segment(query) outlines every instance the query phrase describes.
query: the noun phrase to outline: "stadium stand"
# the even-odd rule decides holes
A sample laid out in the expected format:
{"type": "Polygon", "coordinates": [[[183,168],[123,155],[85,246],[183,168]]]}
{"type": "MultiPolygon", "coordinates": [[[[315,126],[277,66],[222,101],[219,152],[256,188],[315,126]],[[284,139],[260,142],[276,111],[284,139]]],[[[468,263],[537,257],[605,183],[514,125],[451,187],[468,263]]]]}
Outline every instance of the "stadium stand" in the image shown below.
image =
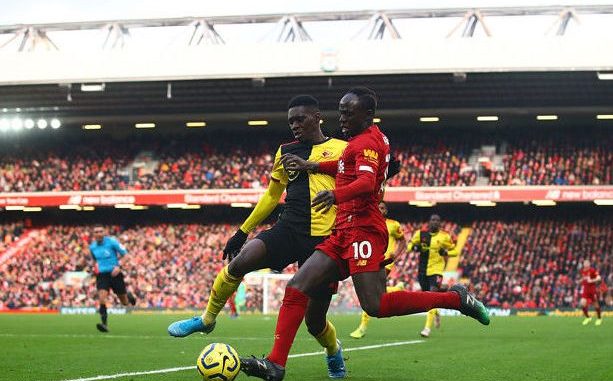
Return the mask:
{"type": "MultiPolygon", "coordinates": [[[[481,220],[474,222],[460,262],[461,275],[491,306],[529,308],[576,307],[579,300],[578,265],[585,258],[590,258],[605,277],[609,287],[613,282],[613,265],[609,254],[613,251],[613,231],[610,224],[594,219],[568,221],[549,219],[536,221],[524,220],[509,222],[494,220],[481,220]]],[[[110,233],[115,234],[129,250],[130,260],[122,261],[127,281],[139,299],[137,308],[165,308],[204,307],[208,290],[218,270],[222,267],[221,252],[225,243],[237,226],[229,224],[155,224],[122,229],[118,226],[110,226],[110,233]]],[[[88,245],[92,226],[51,225],[41,229],[39,234],[23,252],[10,258],[0,266],[3,277],[0,284],[0,308],[82,306],[95,306],[95,285],[90,277],[81,282],[70,279],[69,274],[74,271],[90,271],[88,245]]],[[[410,252],[397,261],[396,269],[392,274],[391,285],[402,281],[408,289],[416,289],[417,255],[410,252]]],[[[333,300],[332,307],[357,308],[358,303],[352,288],[344,286],[333,300]]],[[[247,287],[247,310],[262,310],[262,290],[257,287],[247,287]]],[[[282,299],[284,283],[280,282],[271,292],[279,298],[270,298],[274,310],[282,299]]],[[[408,240],[414,230],[421,227],[420,223],[410,222],[402,226],[408,240]]],[[[0,231],[11,232],[6,237],[19,230],[19,224],[4,224],[0,231]]],[[[444,229],[455,235],[461,227],[454,223],[446,223],[444,229]]],[[[293,272],[297,269],[292,266],[286,271],[293,272]]]]}
{"type": "MultiPolygon", "coordinates": [[[[185,137],[169,140],[162,137],[143,139],[80,141],[41,147],[34,145],[6,147],[0,155],[0,192],[81,190],[173,189],[252,188],[267,187],[273,152],[282,139],[274,135],[265,139],[247,139],[238,146],[222,136],[217,140],[185,137]]],[[[406,137],[398,137],[392,141],[395,154],[402,164],[400,174],[389,181],[390,186],[535,185],[590,185],[613,184],[613,152],[607,148],[613,145],[613,137],[606,135],[585,141],[575,141],[573,136],[549,138],[536,144],[536,140],[501,140],[488,152],[484,137],[473,139],[459,135],[450,137],[445,143],[432,138],[418,137],[409,143],[406,137]]]]}

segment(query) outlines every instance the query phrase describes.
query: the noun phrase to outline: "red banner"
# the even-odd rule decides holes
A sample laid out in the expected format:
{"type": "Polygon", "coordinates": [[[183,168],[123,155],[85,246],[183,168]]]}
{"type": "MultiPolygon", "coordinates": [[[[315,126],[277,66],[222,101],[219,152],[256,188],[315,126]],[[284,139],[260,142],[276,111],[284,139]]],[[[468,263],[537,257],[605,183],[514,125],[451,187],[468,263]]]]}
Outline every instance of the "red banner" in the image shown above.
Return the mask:
{"type": "MultiPolygon", "coordinates": [[[[123,191],[45,192],[21,193],[0,193],[0,208],[13,207],[50,207],[64,205],[87,206],[142,205],[166,205],[170,204],[209,205],[255,204],[264,191],[263,189],[218,189],[216,190],[123,191]]],[[[489,187],[386,187],[385,200],[389,202],[420,202],[443,203],[492,202],[528,202],[536,200],[548,200],[560,202],[577,201],[613,200],[613,186],[493,186],[489,187]]]]}

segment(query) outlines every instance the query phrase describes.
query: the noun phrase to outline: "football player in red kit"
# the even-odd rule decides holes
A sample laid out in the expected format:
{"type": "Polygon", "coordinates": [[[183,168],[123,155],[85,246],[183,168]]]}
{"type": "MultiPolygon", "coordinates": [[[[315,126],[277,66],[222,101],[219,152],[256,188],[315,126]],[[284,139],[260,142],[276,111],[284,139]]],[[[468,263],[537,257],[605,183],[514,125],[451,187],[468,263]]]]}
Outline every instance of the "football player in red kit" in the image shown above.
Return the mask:
{"type": "Polygon", "coordinates": [[[601,282],[601,278],[597,271],[590,265],[590,261],[586,259],[583,263],[583,267],[581,271],[581,280],[582,290],[580,303],[585,317],[582,324],[586,325],[590,323],[592,319],[589,315],[588,309],[589,305],[593,305],[596,311],[597,319],[594,325],[599,326],[602,324],[601,311],[598,295],[597,284],[601,282]]]}
{"type": "MultiPolygon", "coordinates": [[[[388,242],[388,235],[384,217],[377,207],[382,198],[390,156],[389,140],[373,123],[377,102],[376,96],[372,90],[361,87],[352,89],[344,95],[339,104],[339,120],[342,131],[348,137],[348,144],[338,161],[313,163],[294,156],[286,156],[283,161],[286,169],[290,170],[323,172],[336,176],[335,190],[320,192],[312,198],[312,203],[317,210],[324,211],[336,206],[337,212],[334,231],[326,240],[317,246],[315,251],[287,284],[283,301],[278,318],[273,349],[266,358],[241,358],[241,370],[248,375],[268,380],[283,380],[286,362],[297,331],[303,320],[310,298],[316,298],[323,286],[351,276],[361,307],[368,315],[379,318],[405,315],[428,311],[433,308],[449,308],[458,310],[486,325],[490,322],[488,309],[462,286],[456,285],[447,292],[419,292],[399,291],[386,293],[386,278],[384,256],[388,242]]],[[[342,357],[342,349],[337,354],[342,357]]]]}

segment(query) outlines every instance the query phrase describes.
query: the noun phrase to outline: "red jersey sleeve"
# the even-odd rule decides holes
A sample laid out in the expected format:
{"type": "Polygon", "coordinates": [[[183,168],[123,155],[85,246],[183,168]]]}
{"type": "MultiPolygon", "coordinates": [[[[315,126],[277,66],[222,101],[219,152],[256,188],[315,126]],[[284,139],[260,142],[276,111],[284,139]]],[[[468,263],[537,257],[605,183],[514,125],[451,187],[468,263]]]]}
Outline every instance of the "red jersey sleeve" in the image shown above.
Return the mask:
{"type": "Polygon", "coordinates": [[[318,172],[330,175],[330,176],[335,177],[337,173],[338,166],[338,162],[337,160],[335,161],[330,161],[320,162],[318,168],[318,172]]]}
{"type": "Polygon", "coordinates": [[[365,142],[365,144],[361,144],[355,151],[355,165],[356,177],[365,172],[371,173],[372,175],[376,177],[379,165],[381,160],[385,160],[385,153],[380,153],[373,141],[373,143],[365,142]]]}
{"type": "Polygon", "coordinates": [[[337,188],[334,192],[337,204],[351,200],[362,194],[372,193],[376,185],[376,176],[378,169],[380,157],[381,156],[376,148],[376,144],[368,142],[368,140],[363,143],[355,146],[351,153],[355,158],[355,180],[349,184],[345,186],[337,188]]]}

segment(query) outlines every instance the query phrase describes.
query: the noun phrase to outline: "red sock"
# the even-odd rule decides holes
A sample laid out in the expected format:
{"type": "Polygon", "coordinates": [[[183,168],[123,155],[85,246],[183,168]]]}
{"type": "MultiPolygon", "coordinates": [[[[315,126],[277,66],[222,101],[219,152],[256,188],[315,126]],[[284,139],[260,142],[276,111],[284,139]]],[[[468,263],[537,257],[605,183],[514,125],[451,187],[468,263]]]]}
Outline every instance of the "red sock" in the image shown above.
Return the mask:
{"type": "Polygon", "coordinates": [[[275,334],[275,339],[271,353],[267,357],[269,360],[281,366],[285,367],[291,346],[292,346],[296,333],[304,318],[308,301],[308,297],[303,293],[297,289],[290,287],[286,287],[283,302],[279,312],[275,334]]]}
{"type": "Polygon", "coordinates": [[[599,305],[598,307],[596,307],[597,318],[600,319],[601,319],[601,309],[599,305]]]}
{"type": "Polygon", "coordinates": [[[582,308],[584,315],[587,318],[589,318],[588,309],[588,307],[586,306],[582,308]]]}
{"type": "Polygon", "coordinates": [[[229,306],[230,308],[231,314],[235,316],[237,313],[236,305],[234,299],[233,300],[234,296],[233,294],[232,296],[228,301],[229,306]]]}
{"type": "Polygon", "coordinates": [[[461,304],[460,297],[458,293],[452,291],[446,292],[421,292],[397,291],[396,292],[386,293],[382,295],[379,311],[379,317],[386,317],[407,315],[421,312],[425,312],[435,308],[442,308],[459,309],[461,304]]]}

